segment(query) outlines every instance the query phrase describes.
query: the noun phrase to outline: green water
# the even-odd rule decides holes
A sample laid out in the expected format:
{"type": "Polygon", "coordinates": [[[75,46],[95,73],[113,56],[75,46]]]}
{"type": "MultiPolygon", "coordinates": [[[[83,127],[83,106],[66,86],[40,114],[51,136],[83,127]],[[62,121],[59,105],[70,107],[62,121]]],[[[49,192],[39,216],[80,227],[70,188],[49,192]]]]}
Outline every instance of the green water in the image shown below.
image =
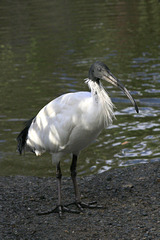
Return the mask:
{"type": "MultiPolygon", "coordinates": [[[[108,84],[106,88],[116,106],[116,119],[112,126],[102,132],[99,138],[89,147],[82,152],[79,159],[78,171],[79,175],[87,175],[104,171],[112,168],[153,161],[160,161],[160,150],[159,146],[160,132],[160,16],[160,4],[158,0],[142,1],[135,0],[127,1],[55,1],[51,0],[45,1],[38,0],[26,1],[6,1],[2,0],[0,6],[0,175],[27,175],[50,176],[55,174],[55,168],[52,164],[50,154],[45,154],[38,158],[30,153],[20,157],[16,151],[16,138],[25,121],[35,115],[47,103],[63,93],[84,90],[88,90],[84,80],[87,76],[90,65],[97,60],[105,62],[111,70],[114,75],[121,79],[124,85],[129,89],[136,100],[140,109],[140,114],[136,113],[129,101],[120,90],[108,84]]],[[[66,155],[62,162],[62,169],[65,176],[69,176],[70,156],[66,155]]]]}

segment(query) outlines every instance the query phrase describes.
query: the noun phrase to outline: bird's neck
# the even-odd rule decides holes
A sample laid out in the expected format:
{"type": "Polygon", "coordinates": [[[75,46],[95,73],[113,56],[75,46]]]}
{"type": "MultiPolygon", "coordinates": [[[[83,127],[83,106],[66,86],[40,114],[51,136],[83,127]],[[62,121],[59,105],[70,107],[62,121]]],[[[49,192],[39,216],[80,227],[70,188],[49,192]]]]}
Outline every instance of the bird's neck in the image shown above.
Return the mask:
{"type": "Polygon", "coordinates": [[[86,83],[87,83],[91,91],[91,94],[95,102],[98,106],[100,110],[100,115],[99,113],[100,121],[101,119],[104,123],[104,127],[106,127],[111,124],[112,124],[113,118],[115,118],[114,111],[114,105],[111,100],[100,81],[99,82],[99,83],[93,81],[89,79],[86,79],[86,83]]]}

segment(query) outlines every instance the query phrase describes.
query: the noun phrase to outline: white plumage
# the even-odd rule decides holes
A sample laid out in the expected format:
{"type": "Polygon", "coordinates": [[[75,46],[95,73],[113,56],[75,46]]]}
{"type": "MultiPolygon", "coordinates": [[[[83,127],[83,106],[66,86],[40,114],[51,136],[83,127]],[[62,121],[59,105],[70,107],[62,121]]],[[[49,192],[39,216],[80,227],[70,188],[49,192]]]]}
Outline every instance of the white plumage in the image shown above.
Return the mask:
{"type": "Polygon", "coordinates": [[[52,154],[52,160],[56,165],[58,184],[58,207],[46,213],[58,211],[60,216],[62,216],[62,212],[67,211],[71,211],[62,204],[61,199],[61,177],[62,177],[60,165],[60,160],[63,154],[71,153],[73,157],[70,170],[75,192],[75,203],[82,212],[82,207],[93,207],[93,204],[82,204],[76,178],[76,174],[77,158],[81,150],[83,149],[93,142],[104,128],[111,124],[114,117],[114,112],[113,110],[114,106],[110,98],[99,80],[104,80],[111,83],[116,86],[117,86],[126,94],[133,104],[138,113],[138,108],[134,100],[128,91],[110,71],[104,63],[96,62],[91,67],[89,71],[89,77],[85,81],[90,89],[91,92],[78,92],[65,94],[55,99],[42,108],[35,118],[33,118],[27,123],[25,128],[22,131],[17,138],[18,142],[18,149],[21,154],[24,149],[28,149],[35,153],[38,156],[47,151],[52,154]]]}
{"type": "Polygon", "coordinates": [[[87,82],[92,92],[81,92],[71,93],[65,94],[57,98],[49,103],[43,108],[42,108],[33,121],[29,129],[26,144],[34,151],[37,156],[42,154],[43,152],[48,151],[53,155],[52,160],[57,163],[59,156],[63,153],[72,153],[78,155],[80,151],[94,141],[95,139],[100,133],[102,129],[112,123],[112,119],[114,116],[113,108],[113,104],[110,99],[108,95],[105,91],[102,85],[98,86],[98,84],[88,79],[87,82]]]}

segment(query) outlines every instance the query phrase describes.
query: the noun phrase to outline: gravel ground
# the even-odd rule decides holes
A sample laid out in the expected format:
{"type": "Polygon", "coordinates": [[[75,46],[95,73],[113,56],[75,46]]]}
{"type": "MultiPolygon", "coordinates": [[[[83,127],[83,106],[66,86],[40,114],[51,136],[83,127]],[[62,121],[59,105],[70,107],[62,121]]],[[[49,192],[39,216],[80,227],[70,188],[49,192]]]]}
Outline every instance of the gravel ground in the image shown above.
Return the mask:
{"type": "MultiPolygon", "coordinates": [[[[0,239],[5,240],[19,239],[34,240],[63,240],[67,239],[82,240],[86,239],[97,240],[103,239],[110,240],[131,240],[133,239],[138,240],[149,239],[160,240],[160,162],[115,169],[101,174],[78,179],[81,190],[83,201],[88,202],[94,200],[105,207],[105,209],[85,209],[82,214],[65,213],[62,219],[55,213],[38,216],[38,212],[48,210],[56,205],[57,201],[57,186],[55,178],[24,177],[25,176],[7,177],[0,177],[0,239]]],[[[74,198],[72,183],[70,178],[63,178],[62,185],[63,200],[66,204],[72,202],[74,198]]]]}

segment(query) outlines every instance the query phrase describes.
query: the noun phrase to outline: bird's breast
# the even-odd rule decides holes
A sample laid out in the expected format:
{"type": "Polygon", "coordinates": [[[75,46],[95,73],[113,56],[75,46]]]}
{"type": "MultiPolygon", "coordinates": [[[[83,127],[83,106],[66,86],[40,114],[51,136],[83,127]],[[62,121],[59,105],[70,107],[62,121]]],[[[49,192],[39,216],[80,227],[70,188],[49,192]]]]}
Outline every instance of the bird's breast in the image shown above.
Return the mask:
{"type": "Polygon", "coordinates": [[[81,110],[81,114],[77,114],[73,116],[74,122],[74,127],[72,130],[65,148],[65,151],[70,152],[74,152],[72,153],[76,154],[84,148],[91,144],[96,138],[100,133],[104,127],[104,119],[99,115],[103,114],[103,112],[101,106],[99,106],[99,103],[94,101],[94,99],[90,98],[80,104],[79,106],[81,110]]]}
{"type": "Polygon", "coordinates": [[[74,129],[64,150],[66,152],[70,152],[76,154],[77,154],[83,149],[89,145],[97,138],[100,133],[102,129],[100,128],[94,128],[93,130],[85,129],[80,128],[82,127],[78,127],[74,129]]]}

